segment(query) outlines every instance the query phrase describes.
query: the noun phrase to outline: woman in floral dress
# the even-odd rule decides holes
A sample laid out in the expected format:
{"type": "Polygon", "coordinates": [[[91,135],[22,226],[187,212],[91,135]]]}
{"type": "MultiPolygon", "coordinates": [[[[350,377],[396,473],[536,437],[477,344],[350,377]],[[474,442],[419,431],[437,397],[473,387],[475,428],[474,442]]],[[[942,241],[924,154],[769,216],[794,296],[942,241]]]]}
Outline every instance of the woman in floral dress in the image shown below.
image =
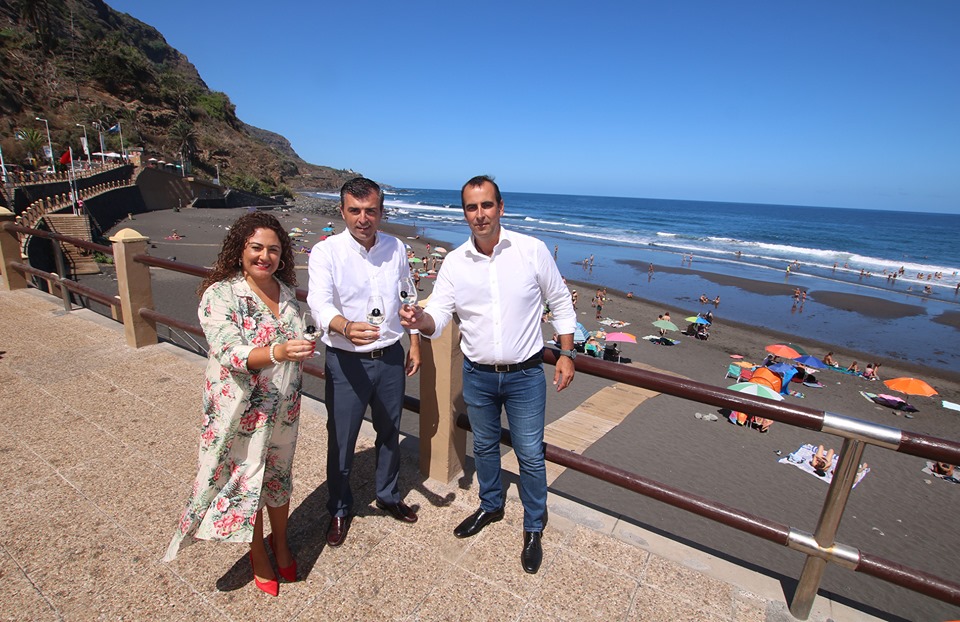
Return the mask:
{"type": "Polygon", "coordinates": [[[295,294],[296,276],[291,240],[275,217],[259,211],[241,216],[230,229],[211,274],[198,287],[201,298],[198,314],[210,349],[203,392],[203,409],[197,478],[164,560],[173,560],[181,548],[197,539],[249,543],[256,587],[275,596],[280,589],[264,545],[262,508],[266,506],[272,532],[269,540],[281,576],[288,581],[296,580],[296,565],[285,538],[292,486],[292,464],[297,438],[303,362],[313,354],[314,342],[304,339],[305,329],[295,294]]]}

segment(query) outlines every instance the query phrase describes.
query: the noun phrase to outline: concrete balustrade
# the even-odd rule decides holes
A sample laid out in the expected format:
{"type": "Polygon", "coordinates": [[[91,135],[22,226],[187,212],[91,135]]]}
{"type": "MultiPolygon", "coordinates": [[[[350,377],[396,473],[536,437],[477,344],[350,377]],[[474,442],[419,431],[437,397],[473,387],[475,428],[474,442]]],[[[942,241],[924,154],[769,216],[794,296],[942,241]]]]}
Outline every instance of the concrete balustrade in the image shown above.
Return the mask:
{"type": "Polygon", "coordinates": [[[155,323],[142,317],[138,311],[142,308],[153,309],[152,288],[149,266],[134,261],[134,257],[139,254],[146,254],[150,239],[129,228],[124,228],[109,239],[113,244],[114,261],[116,269],[125,336],[128,345],[137,348],[158,343],[155,323]]]}
{"type": "Polygon", "coordinates": [[[1,227],[7,222],[15,222],[17,217],[11,211],[0,207],[0,260],[2,264],[0,268],[0,284],[6,290],[24,289],[28,286],[25,275],[9,267],[10,262],[21,262],[21,249],[17,235],[1,227]]]}

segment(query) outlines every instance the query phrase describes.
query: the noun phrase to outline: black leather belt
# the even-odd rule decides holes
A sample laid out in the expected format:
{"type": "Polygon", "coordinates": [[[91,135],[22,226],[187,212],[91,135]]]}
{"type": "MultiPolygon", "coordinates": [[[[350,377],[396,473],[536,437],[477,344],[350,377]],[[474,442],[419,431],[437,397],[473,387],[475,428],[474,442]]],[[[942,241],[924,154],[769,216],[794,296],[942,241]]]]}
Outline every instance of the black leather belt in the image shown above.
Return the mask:
{"type": "Polygon", "coordinates": [[[485,372],[508,373],[532,368],[541,365],[543,361],[542,356],[542,352],[539,352],[527,360],[518,363],[502,364],[482,364],[467,360],[473,368],[485,372]]]}
{"type": "Polygon", "coordinates": [[[327,349],[334,350],[339,355],[346,355],[366,359],[381,359],[387,351],[398,345],[399,341],[394,343],[386,347],[369,351],[359,352],[330,347],[327,349]]]}

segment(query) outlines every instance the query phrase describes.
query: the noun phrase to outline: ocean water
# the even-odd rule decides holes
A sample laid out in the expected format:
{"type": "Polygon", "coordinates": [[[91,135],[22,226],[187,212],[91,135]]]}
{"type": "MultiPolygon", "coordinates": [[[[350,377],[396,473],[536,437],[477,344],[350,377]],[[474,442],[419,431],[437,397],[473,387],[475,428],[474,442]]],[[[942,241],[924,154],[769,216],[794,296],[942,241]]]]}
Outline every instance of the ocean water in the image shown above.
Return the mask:
{"type": "MultiPolygon", "coordinates": [[[[700,294],[722,298],[719,306],[708,305],[718,319],[730,318],[888,357],[960,372],[960,331],[935,320],[944,313],[960,311],[960,298],[955,290],[960,280],[960,215],[776,205],[504,192],[503,226],[541,238],[551,250],[557,246],[557,262],[565,277],[634,293],[647,299],[698,311],[700,294]],[[868,299],[859,308],[837,309],[816,302],[817,291],[852,293],[901,303],[906,317],[885,320],[870,313],[868,299]],[[807,301],[797,306],[791,296],[763,296],[710,274],[786,284],[809,292],[807,301]],[[708,274],[707,278],[658,270],[648,274],[650,262],[658,268],[688,268],[708,274]],[[903,275],[892,281],[889,276],[903,268],[903,275]],[[593,267],[583,261],[593,255],[593,267]]],[[[417,227],[422,235],[458,246],[469,234],[460,206],[459,190],[395,189],[386,194],[389,221],[417,227]]]]}

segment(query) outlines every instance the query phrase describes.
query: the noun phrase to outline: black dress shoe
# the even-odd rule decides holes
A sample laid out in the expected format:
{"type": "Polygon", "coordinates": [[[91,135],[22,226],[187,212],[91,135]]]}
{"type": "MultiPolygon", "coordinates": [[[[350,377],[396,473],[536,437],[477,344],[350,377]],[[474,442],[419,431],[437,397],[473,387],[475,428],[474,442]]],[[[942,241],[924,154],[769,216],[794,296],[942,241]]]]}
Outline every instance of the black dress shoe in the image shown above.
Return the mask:
{"type": "Polygon", "coordinates": [[[383,503],[378,498],[375,503],[376,507],[387,512],[397,520],[402,522],[413,523],[417,522],[418,518],[416,511],[409,507],[401,500],[394,504],[383,503]]]}
{"type": "Polygon", "coordinates": [[[327,544],[332,547],[337,547],[343,544],[349,528],[351,517],[345,516],[343,517],[331,517],[330,523],[327,530],[326,537],[327,544]]]}
{"type": "Polygon", "coordinates": [[[497,510],[490,512],[479,509],[458,525],[454,531],[454,535],[459,538],[466,538],[477,534],[488,524],[502,520],[504,516],[504,509],[502,507],[497,510]]]}
{"type": "Polygon", "coordinates": [[[524,532],[524,544],[521,557],[523,570],[531,575],[537,573],[542,561],[542,551],[541,540],[542,532],[524,532]]]}

